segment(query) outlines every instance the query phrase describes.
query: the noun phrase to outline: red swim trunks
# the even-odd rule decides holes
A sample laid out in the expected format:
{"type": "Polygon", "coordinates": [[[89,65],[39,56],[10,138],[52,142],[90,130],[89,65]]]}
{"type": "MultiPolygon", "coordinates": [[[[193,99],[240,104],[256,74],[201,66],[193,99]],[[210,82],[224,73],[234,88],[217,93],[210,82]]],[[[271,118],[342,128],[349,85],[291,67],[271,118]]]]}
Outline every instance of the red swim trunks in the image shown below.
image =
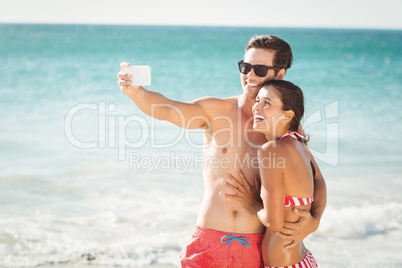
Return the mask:
{"type": "Polygon", "coordinates": [[[261,252],[261,243],[263,238],[263,234],[250,234],[230,233],[208,229],[196,226],[196,229],[189,243],[182,251],[180,255],[180,261],[181,267],[192,268],[196,268],[200,267],[205,268],[223,268],[227,267],[240,268],[259,268],[263,267],[261,252]]]}

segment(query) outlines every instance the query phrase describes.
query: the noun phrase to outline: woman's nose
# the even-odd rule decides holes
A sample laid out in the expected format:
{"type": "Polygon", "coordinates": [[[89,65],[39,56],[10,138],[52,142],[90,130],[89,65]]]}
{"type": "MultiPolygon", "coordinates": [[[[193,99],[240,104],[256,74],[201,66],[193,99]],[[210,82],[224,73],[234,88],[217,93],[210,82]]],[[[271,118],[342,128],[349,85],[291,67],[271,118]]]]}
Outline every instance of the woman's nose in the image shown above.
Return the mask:
{"type": "Polygon", "coordinates": [[[260,110],[260,106],[258,105],[261,103],[257,102],[253,105],[252,110],[253,112],[257,110],[260,110]]]}

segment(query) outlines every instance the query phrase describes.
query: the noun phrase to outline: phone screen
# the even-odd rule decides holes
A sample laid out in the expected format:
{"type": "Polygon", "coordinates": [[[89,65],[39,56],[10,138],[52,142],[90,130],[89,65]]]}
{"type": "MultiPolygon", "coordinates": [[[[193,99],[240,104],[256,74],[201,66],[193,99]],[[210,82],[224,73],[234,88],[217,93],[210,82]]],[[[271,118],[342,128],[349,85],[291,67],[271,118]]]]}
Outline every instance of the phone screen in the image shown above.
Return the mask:
{"type": "Polygon", "coordinates": [[[132,85],[136,85],[147,86],[151,85],[151,70],[150,66],[131,66],[129,67],[124,69],[124,71],[132,74],[132,85]]]}

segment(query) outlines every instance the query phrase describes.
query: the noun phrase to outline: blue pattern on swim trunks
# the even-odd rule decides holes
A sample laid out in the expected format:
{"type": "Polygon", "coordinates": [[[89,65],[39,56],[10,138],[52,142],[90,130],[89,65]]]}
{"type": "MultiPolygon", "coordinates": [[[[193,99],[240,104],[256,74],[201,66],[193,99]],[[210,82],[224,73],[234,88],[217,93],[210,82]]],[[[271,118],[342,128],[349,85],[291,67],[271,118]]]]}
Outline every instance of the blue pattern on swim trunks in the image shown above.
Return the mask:
{"type": "Polygon", "coordinates": [[[226,244],[227,244],[226,249],[229,246],[232,241],[236,240],[240,242],[242,246],[246,247],[249,246],[249,242],[248,238],[244,237],[237,237],[230,235],[226,235],[221,238],[221,243],[226,244]],[[223,240],[226,239],[225,241],[223,240]]]}

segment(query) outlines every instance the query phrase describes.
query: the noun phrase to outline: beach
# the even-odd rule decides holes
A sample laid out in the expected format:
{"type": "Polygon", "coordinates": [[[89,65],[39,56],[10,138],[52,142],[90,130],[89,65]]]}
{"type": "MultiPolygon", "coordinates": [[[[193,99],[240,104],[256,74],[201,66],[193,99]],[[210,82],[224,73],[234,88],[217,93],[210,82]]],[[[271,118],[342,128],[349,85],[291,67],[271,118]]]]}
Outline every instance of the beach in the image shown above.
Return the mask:
{"type": "Polygon", "coordinates": [[[2,130],[0,136],[0,267],[17,267],[176,267],[181,249],[189,239],[194,229],[203,192],[202,163],[203,132],[199,130],[182,130],[166,122],[152,120],[141,112],[118,88],[116,76],[123,60],[136,65],[149,65],[152,69],[152,84],[147,88],[161,93],[170,98],[186,102],[204,96],[226,97],[241,94],[237,62],[242,59],[245,45],[252,35],[273,34],[285,40],[291,45],[294,56],[293,64],[285,78],[300,86],[305,95],[306,109],[303,126],[310,138],[309,145],[327,182],[328,203],[318,230],[305,239],[305,243],[316,259],[319,267],[397,267],[402,265],[402,192],[402,145],[400,141],[402,110],[402,31],[379,30],[223,27],[0,24],[0,102],[2,130]]]}

